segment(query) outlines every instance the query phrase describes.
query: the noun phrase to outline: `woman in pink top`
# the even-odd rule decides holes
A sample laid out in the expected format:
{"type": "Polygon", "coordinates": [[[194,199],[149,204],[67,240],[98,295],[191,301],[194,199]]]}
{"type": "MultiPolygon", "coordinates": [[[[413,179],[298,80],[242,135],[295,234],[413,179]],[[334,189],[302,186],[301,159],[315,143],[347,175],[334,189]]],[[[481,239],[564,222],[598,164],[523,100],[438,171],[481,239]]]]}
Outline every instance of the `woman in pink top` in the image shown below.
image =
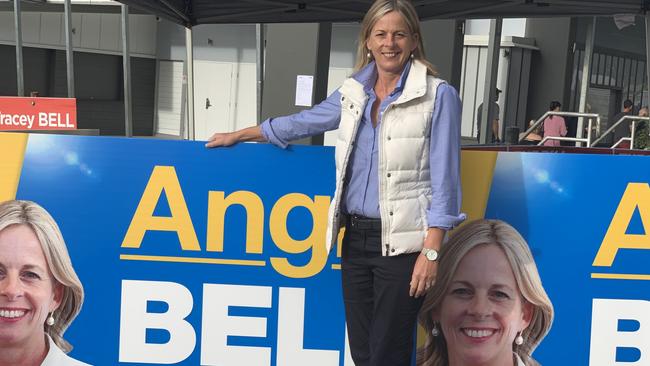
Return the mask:
{"type": "MultiPolygon", "coordinates": [[[[565,121],[563,117],[559,116],[552,116],[547,117],[544,121],[543,125],[544,131],[544,137],[550,136],[557,137],[562,137],[566,135],[567,131],[565,121]]],[[[548,110],[556,112],[560,111],[561,104],[557,101],[552,101],[548,110]]],[[[561,146],[560,141],[556,140],[547,140],[544,144],[544,146],[561,146]]]]}

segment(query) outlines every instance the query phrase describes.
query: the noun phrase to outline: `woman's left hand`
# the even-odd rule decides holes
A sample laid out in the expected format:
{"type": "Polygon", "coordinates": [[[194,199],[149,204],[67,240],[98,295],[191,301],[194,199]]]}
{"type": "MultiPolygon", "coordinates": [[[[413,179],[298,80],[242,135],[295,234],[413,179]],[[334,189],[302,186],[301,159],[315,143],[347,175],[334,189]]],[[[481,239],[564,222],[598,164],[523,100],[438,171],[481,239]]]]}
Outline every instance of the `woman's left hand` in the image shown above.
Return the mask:
{"type": "MultiPolygon", "coordinates": [[[[434,283],[436,278],[438,263],[438,261],[429,261],[424,255],[419,254],[414,266],[409,292],[410,296],[417,298],[424,295],[427,291],[434,283]]],[[[439,251],[445,234],[445,230],[431,226],[428,230],[423,246],[426,248],[435,249],[439,251]]]]}
{"type": "Polygon", "coordinates": [[[428,289],[432,286],[436,277],[438,262],[428,260],[424,255],[420,254],[416,260],[410,284],[410,296],[417,298],[424,295],[428,289]]]}

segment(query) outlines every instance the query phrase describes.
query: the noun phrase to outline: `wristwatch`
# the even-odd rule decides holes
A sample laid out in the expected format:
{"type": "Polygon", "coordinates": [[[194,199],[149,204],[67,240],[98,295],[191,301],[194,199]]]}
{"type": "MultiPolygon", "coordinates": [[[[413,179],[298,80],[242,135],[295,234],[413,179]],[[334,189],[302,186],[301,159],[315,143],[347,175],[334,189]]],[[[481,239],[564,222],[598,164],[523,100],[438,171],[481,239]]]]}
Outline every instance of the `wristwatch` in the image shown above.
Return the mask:
{"type": "Polygon", "coordinates": [[[428,248],[423,248],[421,252],[429,261],[435,261],[437,260],[439,255],[437,250],[428,248]]]}

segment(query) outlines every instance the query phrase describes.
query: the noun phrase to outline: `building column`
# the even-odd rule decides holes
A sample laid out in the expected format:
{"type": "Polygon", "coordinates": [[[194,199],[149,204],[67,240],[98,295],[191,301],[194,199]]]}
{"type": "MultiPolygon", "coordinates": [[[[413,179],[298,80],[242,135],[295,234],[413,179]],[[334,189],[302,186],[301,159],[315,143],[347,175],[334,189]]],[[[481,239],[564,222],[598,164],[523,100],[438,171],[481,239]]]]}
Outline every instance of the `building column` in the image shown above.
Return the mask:
{"type": "Polygon", "coordinates": [[[494,102],[496,98],[496,89],[498,73],[500,44],[501,40],[502,20],[499,18],[490,20],[490,30],[488,46],[488,53],[486,63],[486,71],[483,98],[483,104],[480,125],[480,144],[485,144],[491,141],[493,134],[491,126],[497,112],[494,106],[494,102]]]}

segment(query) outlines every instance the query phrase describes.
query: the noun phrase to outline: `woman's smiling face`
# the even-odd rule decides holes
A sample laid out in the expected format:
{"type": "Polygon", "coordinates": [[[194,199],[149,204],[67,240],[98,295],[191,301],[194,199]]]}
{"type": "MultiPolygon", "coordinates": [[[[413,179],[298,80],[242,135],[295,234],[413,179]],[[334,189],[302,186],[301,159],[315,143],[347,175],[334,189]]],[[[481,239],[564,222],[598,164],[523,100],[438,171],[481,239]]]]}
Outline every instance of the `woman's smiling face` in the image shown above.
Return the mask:
{"type": "Polygon", "coordinates": [[[518,333],[529,325],[532,314],[532,306],[524,302],[519,290],[511,267],[504,252],[497,245],[488,244],[478,246],[469,251],[460,262],[440,307],[438,319],[441,329],[446,341],[450,365],[507,365],[512,363],[513,342],[518,333]]]}
{"type": "Polygon", "coordinates": [[[25,225],[12,225],[0,231],[0,348],[14,346],[27,346],[44,340],[44,323],[49,312],[55,310],[60,303],[62,291],[50,272],[38,238],[31,228],[25,225]]]}
{"type": "Polygon", "coordinates": [[[402,16],[397,11],[391,11],[382,16],[374,25],[366,42],[366,46],[371,53],[376,63],[378,71],[393,74],[400,74],[406,62],[410,57],[411,53],[416,49],[419,35],[410,33],[407,24],[402,16]]]}

